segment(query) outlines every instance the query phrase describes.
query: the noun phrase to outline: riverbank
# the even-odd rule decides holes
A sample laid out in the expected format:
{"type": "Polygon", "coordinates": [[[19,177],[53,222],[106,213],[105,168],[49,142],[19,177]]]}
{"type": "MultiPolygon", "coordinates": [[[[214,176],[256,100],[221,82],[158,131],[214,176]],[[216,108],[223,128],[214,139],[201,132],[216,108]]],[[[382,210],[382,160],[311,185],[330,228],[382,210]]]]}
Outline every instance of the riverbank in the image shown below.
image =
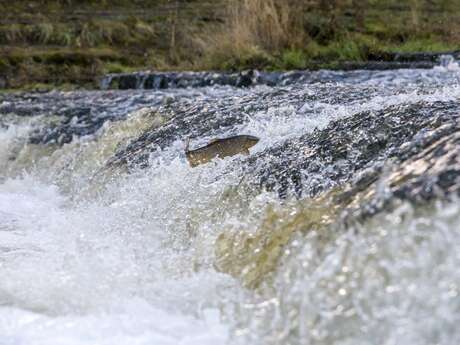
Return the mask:
{"type": "Polygon", "coordinates": [[[237,71],[251,69],[273,71],[297,69],[344,69],[376,62],[394,62],[399,53],[414,57],[414,61],[425,61],[423,55],[411,54],[417,52],[451,52],[459,49],[460,25],[460,3],[448,0],[435,4],[424,0],[398,2],[390,0],[380,1],[376,4],[371,1],[299,1],[295,0],[273,1],[218,1],[210,3],[203,0],[185,1],[140,1],[132,2],[118,0],[110,3],[89,1],[77,2],[49,1],[45,3],[21,1],[0,4],[0,10],[7,14],[0,22],[0,89],[48,89],[58,87],[62,89],[97,88],[100,77],[109,73],[122,73],[144,70],[166,71],[203,70],[237,71]]]}

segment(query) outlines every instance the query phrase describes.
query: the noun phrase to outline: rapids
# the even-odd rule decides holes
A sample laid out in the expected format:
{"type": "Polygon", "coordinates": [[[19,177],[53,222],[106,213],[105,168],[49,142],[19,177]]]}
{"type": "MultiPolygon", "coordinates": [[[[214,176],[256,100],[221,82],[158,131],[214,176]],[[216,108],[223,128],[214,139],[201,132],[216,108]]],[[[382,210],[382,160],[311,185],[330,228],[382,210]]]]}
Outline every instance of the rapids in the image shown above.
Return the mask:
{"type": "MultiPolygon", "coordinates": [[[[318,72],[277,85],[187,87],[156,90],[118,90],[0,94],[0,345],[121,344],[460,344],[460,202],[457,197],[459,181],[454,161],[458,152],[457,119],[460,112],[460,67],[448,57],[443,65],[428,69],[406,69],[387,71],[318,72]],[[190,168],[183,152],[187,137],[198,147],[214,137],[247,134],[261,138],[248,158],[237,156],[190,168]],[[390,118],[392,126],[407,114],[427,117],[403,137],[377,150],[366,144],[373,140],[358,124],[363,114],[390,118]],[[356,199],[338,210],[326,202],[329,191],[340,194],[347,183],[372,206],[364,216],[355,217],[356,199]],[[340,139],[343,132],[352,133],[348,155],[335,158],[334,146],[323,140],[327,134],[340,139]],[[406,167],[423,182],[424,198],[417,198],[419,184],[404,184],[406,167]],[[445,151],[431,155],[426,149],[439,138],[445,151]],[[377,177],[363,187],[356,176],[369,172],[377,177]],[[436,168],[422,166],[424,156],[440,161],[436,168]],[[450,179],[448,184],[436,179],[432,171],[450,179]],[[320,155],[314,167],[302,163],[320,155]],[[288,173],[298,170],[300,178],[294,181],[288,173]],[[443,159],[447,146],[455,157],[443,159]]],[[[369,125],[369,133],[380,133],[369,125]]],[[[412,123],[400,123],[403,130],[412,123]]]]}

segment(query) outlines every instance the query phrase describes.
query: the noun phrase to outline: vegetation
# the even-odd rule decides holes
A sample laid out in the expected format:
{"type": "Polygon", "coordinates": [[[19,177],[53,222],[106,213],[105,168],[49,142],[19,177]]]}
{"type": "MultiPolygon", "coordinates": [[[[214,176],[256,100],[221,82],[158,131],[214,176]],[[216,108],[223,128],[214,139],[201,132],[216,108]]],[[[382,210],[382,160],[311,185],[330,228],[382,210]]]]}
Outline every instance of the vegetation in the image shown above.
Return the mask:
{"type": "Polygon", "coordinates": [[[0,20],[0,86],[14,88],[35,85],[66,85],[95,86],[95,78],[104,74],[146,69],[166,70],[191,69],[237,70],[250,68],[273,69],[299,69],[338,65],[345,61],[362,61],[391,58],[391,52],[446,51],[460,49],[460,2],[456,0],[217,0],[211,2],[204,0],[101,0],[67,0],[33,1],[0,1],[0,9],[5,15],[0,20]]]}

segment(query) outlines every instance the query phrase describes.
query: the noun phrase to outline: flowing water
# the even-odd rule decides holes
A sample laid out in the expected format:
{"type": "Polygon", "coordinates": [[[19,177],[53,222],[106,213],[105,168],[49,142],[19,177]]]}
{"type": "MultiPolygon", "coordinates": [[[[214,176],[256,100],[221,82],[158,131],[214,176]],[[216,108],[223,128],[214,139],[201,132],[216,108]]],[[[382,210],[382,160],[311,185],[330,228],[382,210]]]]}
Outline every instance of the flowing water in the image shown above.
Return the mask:
{"type": "MultiPolygon", "coordinates": [[[[435,104],[457,114],[460,110],[460,68],[450,60],[445,65],[426,70],[315,72],[311,77],[285,85],[239,88],[228,86],[156,90],[51,92],[46,94],[3,94],[0,99],[0,330],[0,345],[71,344],[446,344],[460,344],[460,217],[460,203],[454,195],[422,204],[407,201],[367,219],[345,226],[340,217],[324,226],[311,226],[305,213],[313,208],[309,194],[280,196],[276,188],[257,188],[246,181],[247,165],[256,171],[267,168],[267,160],[251,160],[285,143],[327,127],[333,121],[346,123],[354,114],[407,108],[420,103],[429,110],[435,104]],[[184,155],[184,142],[189,136],[196,147],[215,137],[249,133],[262,139],[251,151],[250,160],[236,156],[191,169],[184,155]],[[280,233],[275,258],[265,253],[262,269],[244,255],[258,255],[260,248],[244,241],[250,235],[256,242],[260,233],[280,233]],[[136,148],[126,161],[134,163],[128,168],[106,169],[107,162],[118,161],[128,147],[136,148]],[[143,133],[153,133],[150,142],[159,143],[146,156],[143,133]],[[284,225],[297,218],[295,231],[284,225]],[[137,164],[141,156],[149,164],[137,164]]],[[[324,165],[305,185],[322,184],[325,190],[339,186],[330,176],[331,167],[324,165]]]]}

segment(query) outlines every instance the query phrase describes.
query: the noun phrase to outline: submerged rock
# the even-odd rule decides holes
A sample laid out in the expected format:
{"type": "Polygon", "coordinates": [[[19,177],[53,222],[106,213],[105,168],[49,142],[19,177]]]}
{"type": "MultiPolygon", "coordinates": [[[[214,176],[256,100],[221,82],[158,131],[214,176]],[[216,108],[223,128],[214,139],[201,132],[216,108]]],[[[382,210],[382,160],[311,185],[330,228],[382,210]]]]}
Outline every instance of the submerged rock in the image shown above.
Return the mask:
{"type": "MultiPolygon", "coordinates": [[[[259,228],[249,232],[224,231],[216,241],[216,268],[241,279],[246,286],[256,288],[277,266],[284,247],[297,234],[307,231],[319,231],[333,225],[362,221],[403,200],[423,204],[433,200],[447,197],[460,191],[460,129],[459,125],[460,107],[455,100],[433,102],[427,101],[410,102],[357,113],[351,116],[331,121],[326,127],[286,140],[239,161],[246,186],[258,193],[264,190],[272,191],[287,202],[295,201],[294,206],[267,210],[259,228]]],[[[286,93],[281,90],[250,94],[239,99],[240,103],[235,106],[233,98],[223,98],[213,103],[186,101],[164,105],[158,109],[158,114],[174,113],[169,122],[158,128],[151,128],[116,154],[108,165],[125,165],[129,167],[147,167],[149,156],[159,149],[170,146],[175,140],[189,136],[196,137],[225,132],[247,121],[245,104],[250,104],[252,113],[267,110],[269,106],[260,100],[266,98],[271,103],[283,104],[288,96],[291,105],[300,106],[316,99],[326,100],[330,104],[356,101],[356,93],[348,100],[339,88],[316,86],[314,94],[293,88],[286,93]]],[[[364,99],[373,93],[372,89],[366,89],[359,95],[364,99]]]]}
{"type": "MultiPolygon", "coordinates": [[[[256,287],[276,267],[285,247],[295,235],[311,231],[321,231],[333,224],[345,224],[366,219],[404,200],[417,205],[448,197],[460,191],[459,128],[458,80],[448,77],[447,68],[430,71],[431,79],[427,81],[423,71],[413,77],[413,71],[407,71],[408,82],[401,88],[404,73],[338,72],[325,71],[308,75],[308,82],[285,86],[246,88],[214,88],[195,90],[157,91],[75,92],[71,93],[19,94],[0,99],[0,114],[50,117],[29,138],[30,143],[54,146],[65,144],[77,137],[95,134],[109,121],[125,120],[136,110],[145,109],[146,113],[141,122],[109,139],[118,144],[106,148],[103,159],[110,157],[105,168],[123,166],[128,173],[135,169],[149,167],[150,158],[158,155],[165,166],[179,157],[174,163],[186,172],[182,143],[190,137],[197,147],[216,137],[227,137],[241,133],[260,135],[261,141],[249,157],[240,157],[229,164],[219,165],[211,178],[218,180],[231,169],[235,180],[248,199],[267,190],[278,196],[281,207],[264,210],[260,224],[249,232],[225,231],[216,242],[216,268],[242,279],[248,287],[256,287]],[[435,93],[447,81],[450,92],[435,93]],[[318,84],[314,78],[322,78],[318,84]]],[[[301,71],[279,75],[287,83],[307,77],[301,71]]],[[[168,80],[156,77],[145,81],[159,88],[167,87],[168,80]]],[[[246,83],[259,75],[241,75],[240,83],[246,83]]],[[[222,210],[235,205],[229,202],[222,210]]],[[[106,174],[99,174],[102,181],[106,174]]]]}
{"type": "MultiPolygon", "coordinates": [[[[142,91],[122,91],[112,92],[90,91],[77,91],[75,92],[50,92],[42,94],[32,93],[18,93],[10,94],[3,100],[0,94],[0,115],[14,115],[25,117],[41,116],[48,119],[53,117],[53,121],[46,121],[31,134],[29,142],[33,144],[48,144],[60,146],[71,142],[75,138],[96,134],[107,121],[123,121],[132,113],[141,109],[157,107],[174,97],[174,91],[160,92],[153,94],[142,91]]],[[[189,91],[190,96],[195,96],[197,92],[189,91]]],[[[187,93],[181,96],[187,98],[187,93]]]]}
{"type": "MultiPolygon", "coordinates": [[[[327,127],[287,140],[241,160],[247,184],[257,188],[276,192],[280,197],[313,198],[321,193],[349,183],[351,189],[360,190],[380,179],[385,169],[399,169],[434,142],[450,135],[457,130],[460,106],[454,101],[421,101],[360,112],[349,117],[331,121],[327,127]]],[[[248,113],[265,112],[273,105],[289,101],[293,107],[298,109],[308,102],[318,99],[324,100],[331,104],[348,101],[342,92],[350,95],[349,88],[336,88],[331,92],[332,87],[315,86],[315,94],[292,87],[290,91],[276,90],[250,93],[238,98],[238,104],[232,96],[216,99],[211,103],[207,101],[184,100],[161,105],[156,113],[170,120],[160,127],[151,128],[116,153],[114,157],[108,162],[108,166],[147,167],[150,155],[169,146],[176,140],[183,141],[187,138],[212,138],[228,132],[230,128],[234,130],[248,121],[248,113]]],[[[435,188],[421,194],[401,187],[397,197],[415,200],[423,195],[426,200],[435,192],[435,188]]],[[[428,172],[419,178],[425,182],[433,179],[432,172],[428,172]]],[[[365,89],[360,96],[364,99],[374,93],[373,89],[365,89]]],[[[452,144],[449,149],[456,150],[456,146],[452,144]]],[[[304,117],[315,115],[307,112],[304,117]]]]}
{"type": "Polygon", "coordinates": [[[289,243],[295,234],[316,231],[320,233],[327,227],[344,225],[364,220],[381,211],[405,201],[415,204],[425,204],[432,200],[444,199],[460,193],[460,132],[458,106],[455,102],[438,102],[430,104],[421,103],[408,106],[386,109],[373,114],[367,112],[358,114],[344,121],[333,122],[326,128],[266,151],[248,160],[248,171],[267,188],[276,188],[284,198],[290,188],[299,196],[308,195],[297,203],[278,210],[268,208],[258,229],[253,232],[223,232],[216,242],[216,268],[242,280],[247,287],[256,288],[277,266],[285,245],[289,243]]]}
{"type": "MultiPolygon", "coordinates": [[[[248,70],[234,73],[216,72],[160,72],[146,71],[142,72],[109,74],[103,77],[100,82],[100,88],[104,90],[109,89],[158,89],[200,87],[219,85],[223,86],[246,87],[261,85],[273,86],[278,85],[286,85],[299,82],[309,82],[314,80],[324,82],[328,80],[329,71],[318,71],[302,70],[291,72],[269,72],[254,70],[248,70]]],[[[416,68],[421,69],[429,69],[442,63],[442,56],[450,56],[454,59],[460,59],[460,52],[452,52],[432,53],[428,52],[414,53],[386,53],[382,55],[370,56],[370,61],[360,62],[340,62],[332,64],[336,70],[346,71],[361,70],[369,70],[374,71],[416,68]]],[[[317,63],[319,68],[325,64],[317,63]]]]}
{"type": "Polygon", "coordinates": [[[362,112],[346,119],[334,121],[326,128],[283,143],[275,148],[271,148],[249,159],[247,163],[247,172],[256,177],[261,187],[278,192],[281,197],[292,195],[314,197],[320,193],[354,179],[368,169],[381,170],[382,164],[391,159],[395,166],[402,165],[412,157],[424,150],[434,139],[448,135],[458,127],[459,109],[457,102],[440,102],[432,103],[420,102],[420,103],[391,107],[377,111],[362,112]]]}
{"type": "Polygon", "coordinates": [[[163,104],[156,109],[157,113],[163,117],[171,120],[159,128],[152,128],[139,137],[134,139],[128,146],[118,151],[108,164],[110,166],[126,165],[130,168],[147,167],[149,158],[157,152],[170,146],[173,142],[178,141],[184,142],[186,138],[204,143],[215,137],[240,134],[242,128],[256,117],[269,113],[273,120],[290,121],[289,117],[297,113],[305,118],[319,116],[326,106],[333,107],[342,104],[357,102],[364,102],[368,98],[373,97],[381,91],[373,87],[359,88],[354,93],[350,91],[351,85],[313,84],[307,88],[303,85],[292,85],[286,88],[254,89],[247,90],[243,93],[237,93],[233,96],[215,97],[210,98],[202,97],[191,99],[180,99],[163,104]],[[319,103],[318,109],[305,107],[306,103],[319,103]],[[273,112],[273,108],[282,110],[273,112]]]}
{"type": "Polygon", "coordinates": [[[102,78],[100,85],[101,89],[119,89],[123,90],[130,89],[161,89],[176,88],[199,87],[218,85],[226,85],[238,87],[247,87],[258,84],[273,85],[277,83],[282,73],[267,73],[254,70],[249,70],[236,73],[198,72],[142,72],[128,73],[110,74],[102,78]]]}

